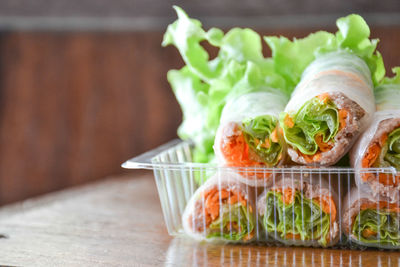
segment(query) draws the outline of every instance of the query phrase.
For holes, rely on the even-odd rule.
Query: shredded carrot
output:
[[[333,146],[329,143],[324,143],[322,134],[317,134],[314,139],[315,139],[316,142],[318,146],[320,151],[323,152],[329,151]]]
[[[271,133],[270,135],[272,142],[277,143],[278,141],[278,137],[277,128],[275,128]]]
[[[378,141],[378,142],[373,143],[368,149],[368,150],[365,156],[362,160],[362,167],[364,168],[368,168],[372,166],[375,162],[379,155],[381,151],[381,149],[385,143],[388,137],[388,135],[387,134],[383,134]]]
[[[374,143],[369,147],[367,152],[365,156],[362,160],[362,166],[363,168],[367,168],[371,167],[378,157],[380,153],[381,149],[381,148],[378,143]]]
[[[221,143],[221,151],[225,158],[227,166],[236,167],[238,166],[243,167],[264,167],[267,165],[262,162],[258,155],[254,152],[250,150],[250,148],[245,139],[243,132],[239,131],[236,124],[234,131],[238,133],[227,137],[226,141]],[[241,173],[247,177],[255,177],[259,179],[262,179],[270,176],[271,174],[264,171],[245,171]],[[268,148],[270,144],[268,138],[268,143],[262,145]],[[261,141],[256,138],[256,144]]]
[[[288,115],[290,114],[286,114],[285,118],[284,119],[284,124],[288,126],[289,128],[293,128],[294,126],[294,124],[293,119]]]
[[[219,217],[220,205],[226,203],[231,204],[235,204],[239,202],[244,206],[247,207],[247,202],[243,195],[239,191],[235,190],[231,190],[229,191],[224,189],[218,190],[215,188],[206,191],[202,194],[205,200],[204,203],[205,214],[206,226],[208,226],[214,220]]]
[[[294,200],[295,195],[296,191],[291,188],[287,187],[285,189],[279,188],[275,188],[274,191],[282,193],[282,202],[286,204],[291,204]]]
[[[255,234],[254,231],[253,229],[253,231],[249,233],[245,236],[243,237],[243,241],[247,241],[253,238],[254,234]]]
[[[313,200],[317,202],[320,206],[323,211],[328,214],[331,214],[331,220],[335,222],[336,216],[336,206],[334,201],[332,197],[327,197],[323,196],[319,197],[313,198]],[[287,188],[276,188],[272,189],[276,192],[278,192],[282,193],[282,202],[286,204],[291,204],[294,200],[295,195],[296,191],[289,187],[285,187]]]
[[[384,173],[379,173],[379,183],[386,185],[392,185],[396,186],[400,184],[400,175],[393,176],[392,174]]]
[[[268,137],[264,139],[266,140],[265,141],[263,145],[261,146],[267,149],[271,147],[271,145]]]
[[[362,235],[366,238],[371,237],[369,236],[374,236],[378,233],[377,232],[369,228],[367,228],[363,230]]]
[[[318,151],[313,155],[308,155],[304,154],[299,151],[297,152],[307,161],[305,162],[312,163],[315,161],[317,161],[321,159],[321,153],[322,152]]]
[[[381,153],[382,148],[387,140],[388,136],[387,134],[383,134],[377,142],[375,142],[369,146],[365,155],[361,162],[362,167],[365,168],[371,168],[378,158],[380,153]],[[393,184],[393,179],[388,179],[388,175],[382,174],[382,177],[380,174],[378,178],[380,183],[387,184],[387,185],[392,184]],[[375,175],[371,173],[364,173],[361,178],[365,181],[373,179],[375,179]]]
[[[316,97],[323,103],[327,103],[329,101],[330,97],[328,93],[324,93],[322,94],[321,94],[317,96]]]
[[[320,196],[312,199],[317,202],[320,206],[323,212],[324,212],[331,215],[331,220],[332,222],[335,221],[336,217],[336,206],[334,201],[332,197],[330,197]]]
[[[301,235],[299,234],[297,234],[287,233],[285,237],[287,239],[292,239],[297,240],[301,239]]]

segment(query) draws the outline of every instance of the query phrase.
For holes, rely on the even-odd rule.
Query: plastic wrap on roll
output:
[[[389,84],[380,86],[376,90],[377,111],[374,116],[372,122],[360,137],[355,145],[350,152],[351,166],[356,169],[356,184],[362,189],[370,193],[375,197],[379,195],[389,198],[391,202],[397,202],[400,200],[399,196],[400,190],[400,177],[397,173],[400,167],[400,85]],[[382,167],[393,167],[393,173],[371,173],[359,171],[365,168],[379,168]]]
[[[239,182],[237,178],[239,174],[231,172],[219,172],[200,187],[196,191],[188,203],[182,217],[182,222],[185,233],[199,240],[238,242],[250,242],[254,237],[256,228],[254,198],[254,188],[250,187]]]
[[[258,197],[257,204],[257,209],[259,220],[267,236],[280,242],[286,245],[313,246],[319,246],[326,247],[335,245],[339,239],[338,216],[338,197],[335,191],[337,190],[337,183],[333,182],[338,179],[331,179],[328,184],[327,177],[321,176],[313,176],[296,173],[292,175],[280,176],[271,188],[267,189]]]
[[[399,203],[391,203],[388,198],[382,197],[378,195],[376,198],[372,197],[370,193],[364,191],[354,186],[344,199],[342,218],[342,230],[352,242],[369,247],[375,247],[389,249],[400,249],[400,208]]]
[[[261,186],[270,184],[270,180],[271,174],[266,171],[257,171],[251,169],[253,167],[257,168],[261,167],[268,168],[279,166],[284,163],[286,155],[286,146],[279,125],[279,114],[283,111],[288,99],[286,95],[279,90],[272,89],[264,91],[246,94],[234,99],[227,103],[222,112],[221,120],[216,136],[214,144],[215,153],[219,164],[225,166],[250,168],[250,170],[240,172],[241,176],[241,181],[252,186]]]

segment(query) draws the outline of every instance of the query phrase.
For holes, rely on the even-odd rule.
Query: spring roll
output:
[[[351,151],[350,155],[352,167],[358,170],[365,168],[394,167],[397,171],[392,174],[386,173],[369,173],[356,171],[356,183],[364,190],[371,193],[376,197],[379,193],[382,196],[387,197],[393,202],[397,202],[400,200],[399,196],[400,190],[400,158],[400,84],[386,84],[376,88],[376,97],[377,111],[374,116],[372,124],[368,128],[361,136]]]
[[[182,217],[182,222],[185,233],[196,239],[203,240],[212,240],[210,241],[220,240],[234,242],[248,242],[254,238],[255,226],[255,208],[253,202],[253,189],[243,184],[239,183],[237,177],[239,174],[227,172],[222,173],[218,173],[207,181],[205,184],[198,188],[188,203]]]
[[[214,144],[214,148],[219,164],[227,166],[244,167],[275,167],[281,165],[285,159],[286,152],[284,139],[279,126],[279,113],[283,111],[288,99],[286,95],[280,91],[272,89],[267,91],[251,93],[243,95],[227,103],[223,110],[219,127],[216,136]],[[257,172],[247,171],[241,173],[241,182],[254,186],[270,184],[269,173],[259,171]]]
[[[351,147],[357,138],[360,132],[370,124],[375,107],[372,82],[369,68],[363,60],[356,56],[344,51],[339,51],[326,54],[319,57],[309,65],[303,73],[302,78],[292,94],[291,98],[280,118],[285,139],[288,144],[288,153],[293,161],[301,164],[321,166],[327,166],[335,164]]]
[[[293,173],[293,177],[280,177],[276,182],[274,186],[262,193],[257,202],[257,211],[263,228],[268,236],[287,245],[318,246],[326,247],[331,246],[337,243],[339,236],[337,217],[337,196],[334,190],[334,186],[329,186],[323,177],[317,178]]]
[[[343,209],[342,224],[343,231],[348,237],[350,241],[359,244],[370,247],[376,247],[390,249],[400,248],[400,208],[399,203],[391,203],[388,198],[381,197],[375,198],[371,197],[371,194],[361,190],[354,186],[351,191],[346,195]]]

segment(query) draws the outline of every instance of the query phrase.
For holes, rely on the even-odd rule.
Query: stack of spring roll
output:
[[[350,240],[365,246],[394,249],[400,248],[400,177],[399,173],[400,167],[400,83],[388,79],[388,83],[380,85],[375,91],[377,109],[372,122],[351,150],[351,165],[356,169],[355,178],[356,185],[348,194],[345,199],[342,219],[343,229]],[[366,168],[378,168],[380,167],[390,167],[394,168],[392,173],[361,171]]]
[[[341,51],[327,54],[316,59],[306,70],[290,101],[277,89],[243,95],[227,103],[222,113],[220,126],[217,132],[214,147],[217,158],[221,166],[235,167],[236,172],[229,171],[219,173],[198,189],[186,209],[183,221],[186,232],[198,238],[249,241],[253,238],[267,241],[274,240],[290,245],[319,246],[327,247],[336,244],[339,239],[338,212],[338,198],[335,191],[336,181],[326,181],[326,177],[305,176],[297,172],[289,177],[284,173],[276,173],[267,168],[278,167],[289,160],[284,149],[288,149],[291,160],[309,164],[327,166],[335,163],[348,151],[360,133],[370,121],[375,108],[373,90],[369,69],[361,59],[350,53]],[[281,114],[281,122],[279,125],[279,114]]]
[[[164,39],[164,44],[173,44],[179,49],[187,66],[169,74],[169,79],[184,112],[184,122],[180,128],[183,138],[191,137],[195,144],[196,152],[210,160],[211,139],[215,137],[212,148],[217,162],[221,168],[196,190],[187,205],[182,217],[182,225],[187,234],[201,240],[219,240],[235,242],[266,241],[272,240],[289,245],[318,246],[327,247],[338,243],[342,231],[350,240],[362,245],[386,248],[400,248],[400,173],[400,121],[400,69],[396,69],[398,78],[383,79],[385,71],[382,58],[376,50],[377,40],[369,40],[369,28],[361,17],[354,14],[337,20],[339,30],[335,35],[325,32],[318,32],[304,39],[291,42],[285,38],[269,37],[264,38],[272,51],[272,58],[263,58],[259,35],[248,29],[233,29],[226,34],[214,28],[205,33],[199,21],[191,20],[181,9],[177,8],[179,20],[171,24]],[[322,173],[281,170],[280,167],[291,165],[305,165],[309,168],[321,168],[334,165],[348,153],[355,172],[355,183],[345,198],[340,199],[336,192],[340,189],[339,177]],[[203,40],[221,49],[217,57],[208,62],[208,55],[200,44]],[[365,168],[393,167],[393,174],[368,172]],[[344,209],[339,210],[341,199]]]

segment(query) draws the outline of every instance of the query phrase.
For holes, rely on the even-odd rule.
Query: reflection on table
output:
[[[362,251],[358,250],[324,249],[293,247],[282,247],[250,245],[218,244],[211,244],[203,242],[199,242],[183,237],[177,237],[171,241],[166,255],[165,266],[268,266],[369,266],[400,266],[400,252],[372,250],[368,250]]]

